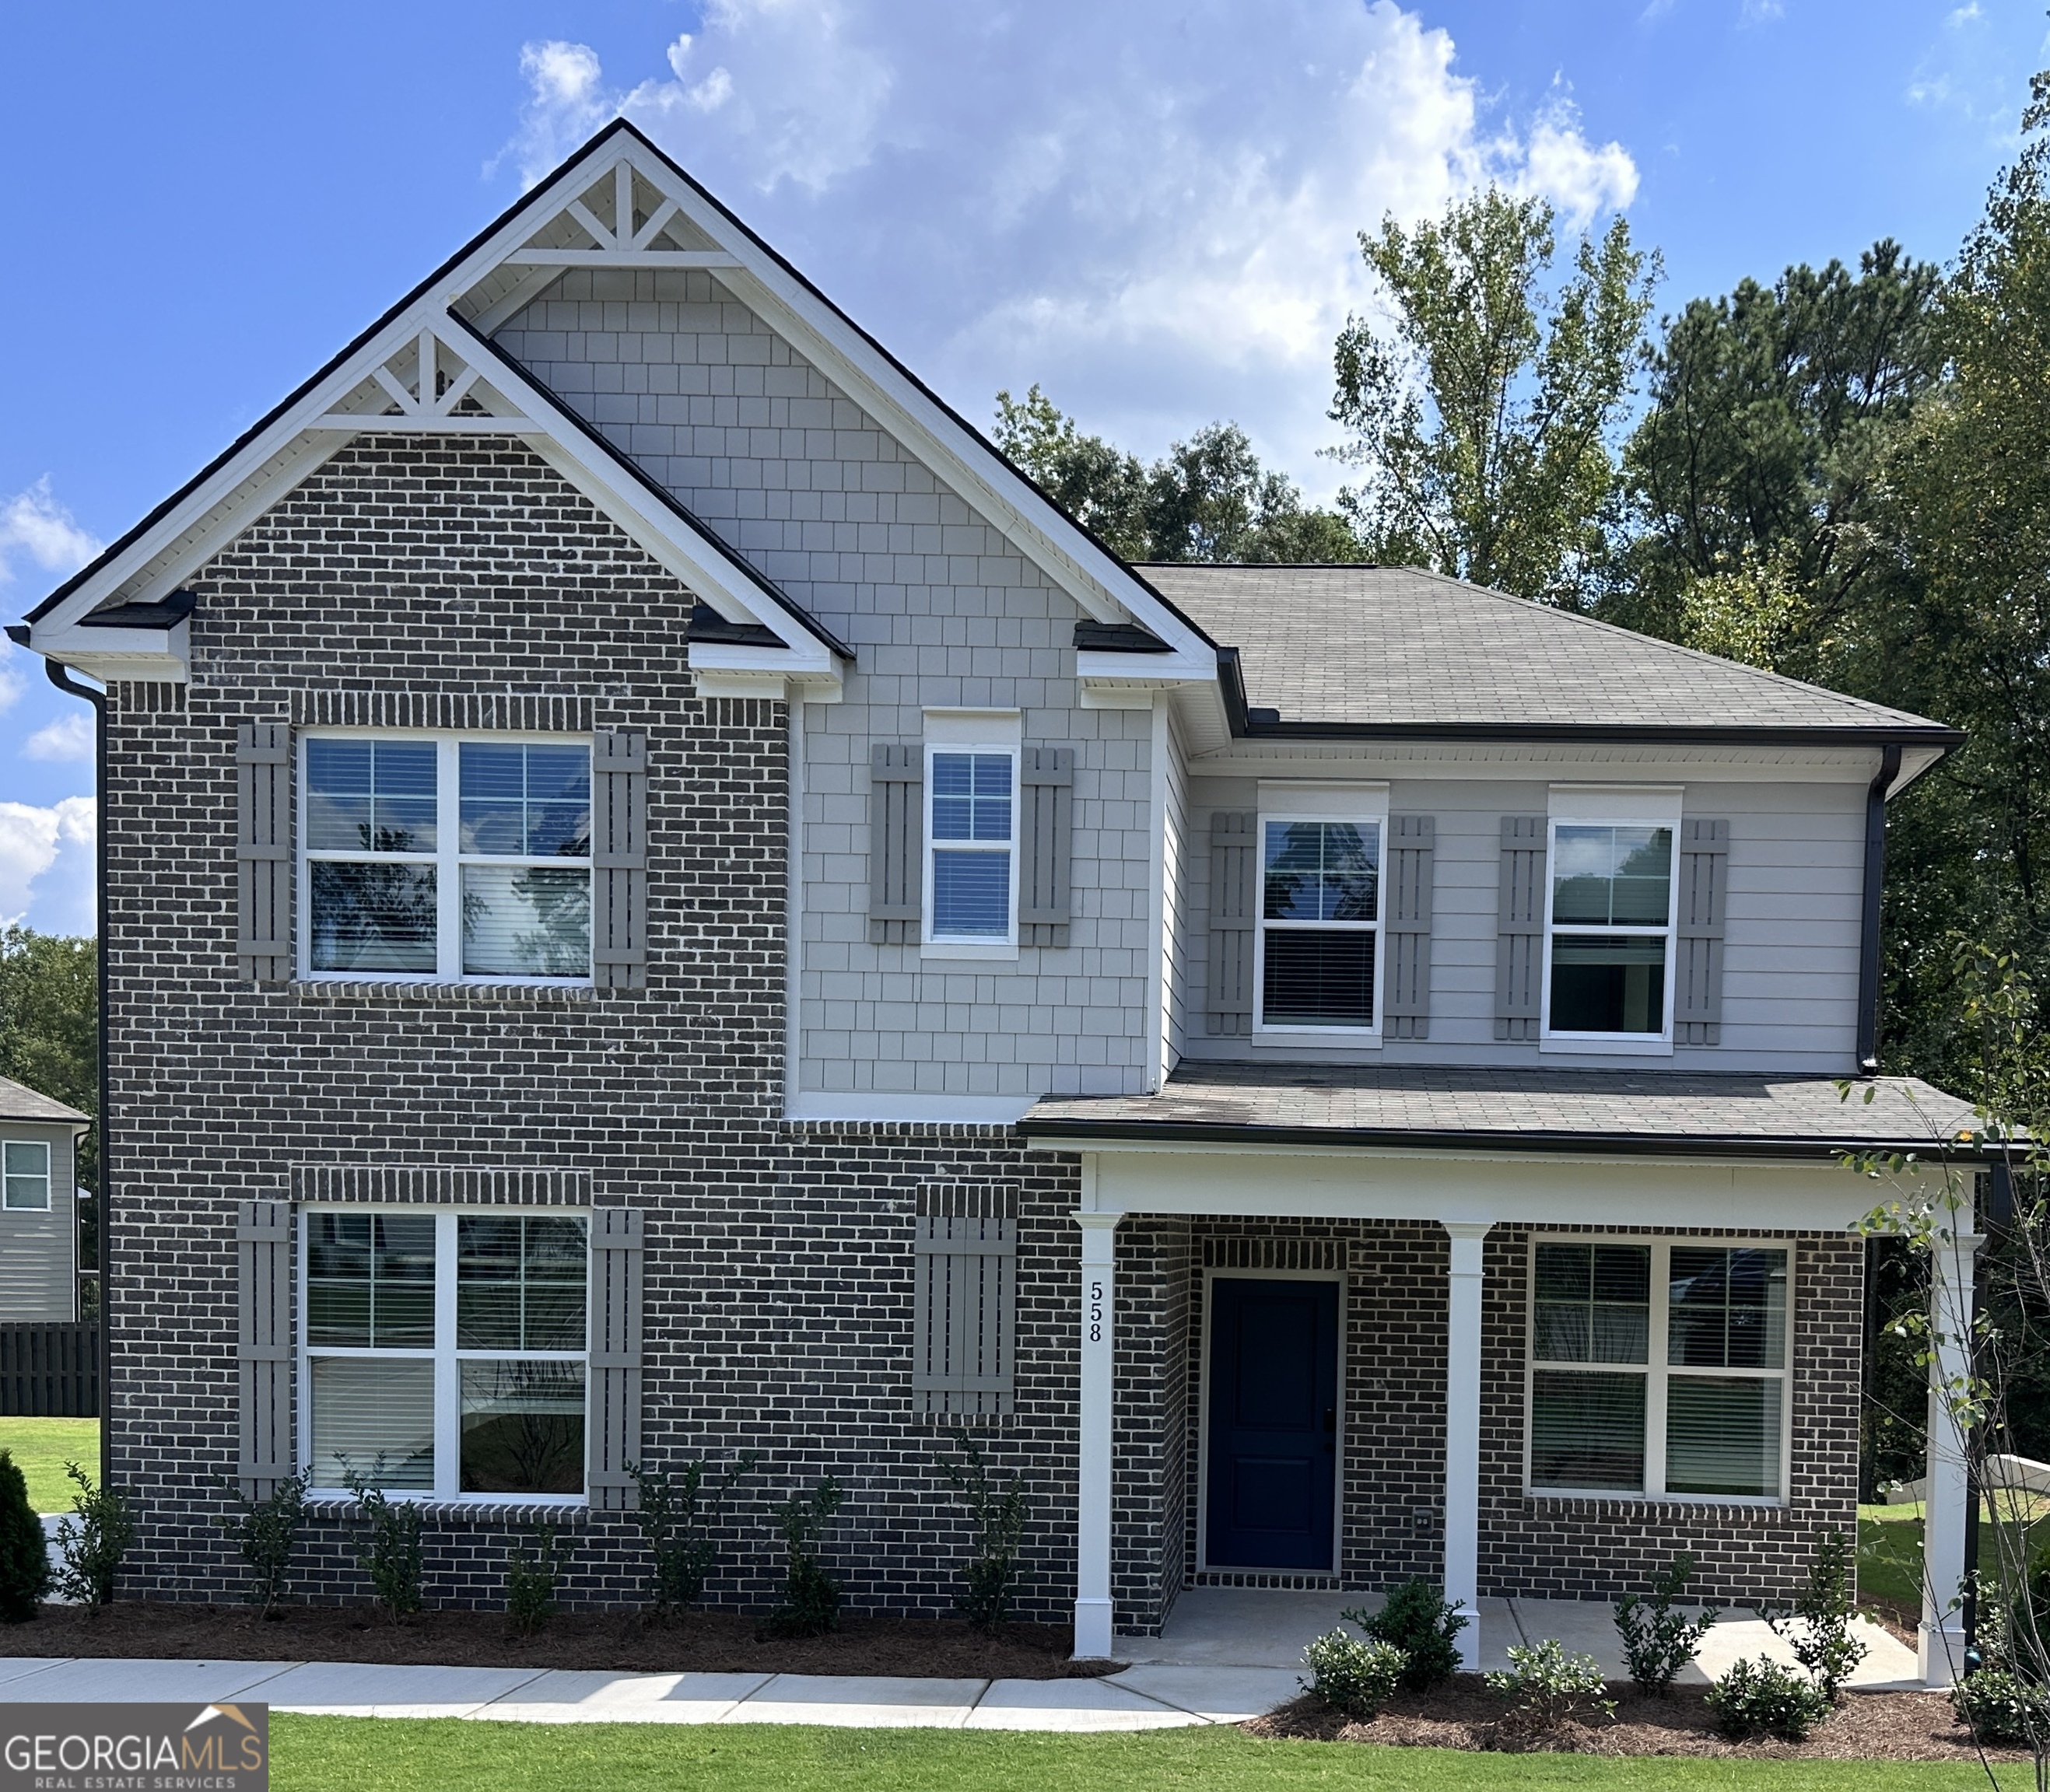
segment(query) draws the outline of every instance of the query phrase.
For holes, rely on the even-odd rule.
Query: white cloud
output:
[[[995,388],[1039,381],[1086,424],[1148,454],[1216,416],[1237,416],[1264,452],[1302,477],[1327,477],[1331,345],[1345,315],[1374,301],[1356,237],[1389,212],[1410,220],[1489,180],[1547,195],[1575,225],[1631,203],[1638,171],[1623,145],[1590,140],[1569,103],[1555,95],[1525,127],[1497,115],[1456,66],[1453,41],[1388,0],[1304,0],[1288,7],[1248,7],[1225,0],[1059,0],[963,8],[949,0],[709,0],[699,29],[667,46],[668,76],[610,88],[590,50],[567,42],[529,45],[522,57],[532,95],[509,151],[532,181],[616,111],[633,119],[976,423],[987,420]]]
[[[10,582],[14,575],[14,560],[23,555],[41,570],[69,575],[98,554],[103,543],[78,524],[69,511],[54,499],[47,476],[0,504],[0,583]]]
[[[62,762],[88,762],[95,757],[95,732],[92,723],[84,713],[72,711],[31,734],[21,751],[30,759]]]
[[[47,808],[0,801],[0,925],[25,921],[45,931],[76,933],[94,930],[92,893],[95,804],[92,797],[73,797]]]
[[[1783,0],[1743,0],[1740,9],[1739,22],[1743,27],[1778,21],[1784,16]]]

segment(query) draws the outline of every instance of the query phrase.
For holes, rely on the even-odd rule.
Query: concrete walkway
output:
[[[1120,1638],[1120,1655],[1132,1664],[1109,1677],[1051,1681],[902,1678],[774,1674],[676,1674],[302,1662],[0,1658],[0,1704],[50,1700],[263,1701],[278,1711],[364,1716],[446,1717],[532,1722],[752,1723],[1082,1732],[1133,1730],[1243,1721],[1296,1696],[1302,1646],[1335,1624],[1342,1608],[1376,1602],[1358,1596],[1202,1588],[1183,1593],[1162,1638]],[[1609,1607],[1595,1603],[1485,1600],[1482,1607],[1483,1667],[1506,1667],[1510,1644],[1555,1636],[1575,1651],[1594,1654],[1613,1678],[1624,1674]],[[1768,1653],[1792,1659],[1760,1620],[1735,1614],[1711,1633],[1702,1665],[1717,1674],[1740,1655]],[[1915,1685],[1913,1654],[1890,1635],[1864,1625],[1872,1650],[1853,1685],[1870,1691]],[[1706,1677],[1697,1665],[1683,1677],[1697,1683]]]

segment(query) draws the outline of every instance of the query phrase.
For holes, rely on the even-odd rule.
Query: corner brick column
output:
[[[1965,1639],[1958,1590],[1967,1570],[1966,1542],[1970,1490],[1964,1436],[1951,1408],[1948,1391],[1960,1387],[1970,1376],[1969,1336],[1975,1255],[1985,1240],[1979,1234],[1939,1232],[1932,1245],[1931,1333],[1934,1346],[1927,1404],[1927,1451],[1924,1537],[1925,1566],[1921,1620],[1918,1628],[1918,1665],[1923,1684],[1934,1689],[1951,1685],[1962,1665]],[[1956,1217],[1969,1217],[1968,1207]]]
[[[1491,1223],[1442,1221],[1450,1237],[1444,1469],[1444,1599],[1463,1609],[1471,1619],[1458,1638],[1463,1671],[1478,1672],[1480,1659],[1480,1619],[1478,1592],[1483,1245]]]
[[[1115,1231],[1120,1215],[1078,1212],[1073,1216],[1080,1230],[1080,1362],[1078,1415],[1078,1582],[1074,1613],[1074,1654],[1076,1659],[1105,1659],[1113,1654],[1114,1610],[1112,1593],[1113,1381],[1113,1326],[1115,1291]]]

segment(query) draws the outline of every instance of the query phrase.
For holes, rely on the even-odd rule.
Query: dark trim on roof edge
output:
[[[198,600],[196,594],[182,587],[169,594],[166,598],[154,603],[130,602],[109,610],[92,611],[80,619],[80,626],[104,628],[133,628],[169,630],[192,615]]]
[[[1790,745],[1877,746],[1888,742],[1936,748],[1946,752],[1966,743],[1968,735],[1939,724],[1916,729],[1891,723],[1836,726],[1635,725],[1516,723],[1360,723],[1253,721],[1234,730],[1257,739],[1415,739],[1706,742]]]
[[[1766,1139],[1752,1136],[1641,1134],[1529,1130],[1505,1131],[1290,1127],[1180,1121],[1034,1120],[1029,1114],[1017,1124],[1026,1137],[1093,1140],[1366,1147],[1401,1149],[1483,1148],[1515,1152],[1684,1158],[1826,1159],[1845,1151],[1896,1151],[1927,1155],[1943,1147],[1956,1156],[1984,1159],[1990,1152],[1925,1138],[1912,1140],[1851,1140],[1814,1137]]]

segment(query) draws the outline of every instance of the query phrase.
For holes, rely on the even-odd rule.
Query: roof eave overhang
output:
[[[1992,1149],[1957,1142],[1815,1137],[1764,1139],[1740,1136],[1682,1135],[1601,1131],[1314,1128],[1179,1121],[1082,1121],[1053,1117],[1036,1120],[1028,1114],[1018,1125],[1032,1149],[1067,1153],[1196,1144],[1224,1150],[1265,1149],[1363,1150],[1423,1154],[1446,1152],[1670,1159],[1699,1161],[1835,1163],[1845,1153],[1892,1152],[1929,1158],[1940,1153],[1955,1161],[1990,1162]]]

